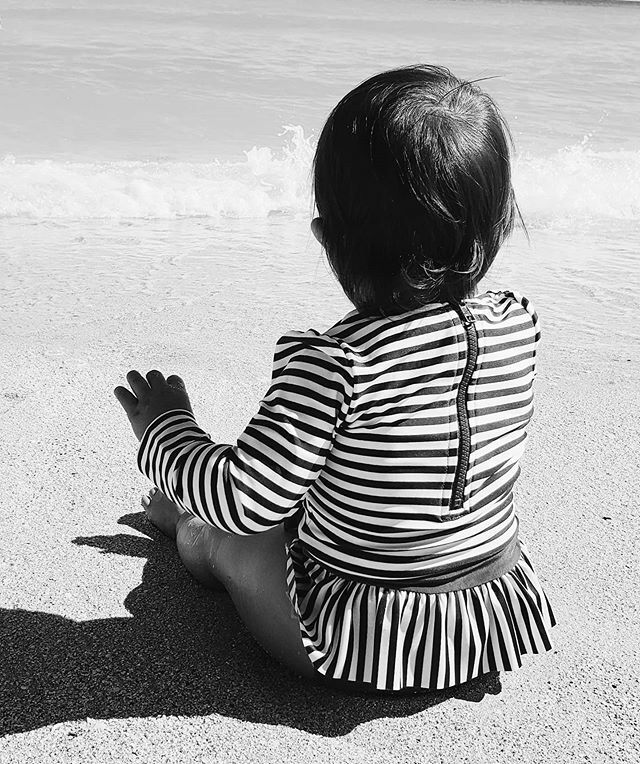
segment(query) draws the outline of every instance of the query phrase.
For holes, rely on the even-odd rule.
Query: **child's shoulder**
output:
[[[321,333],[314,329],[309,329],[305,331],[292,330],[281,336],[276,343],[273,362],[273,375],[277,376],[283,369],[295,359],[299,362],[328,368],[333,367],[341,367],[345,369],[350,365],[343,347],[338,338],[332,336],[328,333]]]
[[[537,327],[539,323],[538,313],[531,300],[518,291],[512,290],[489,290],[483,293],[468,299],[465,302],[478,310],[489,320],[500,320],[510,313],[520,313],[525,312],[531,317],[533,324]]]
[[[352,370],[355,357],[359,357],[371,339],[377,332],[373,325],[381,324],[384,319],[367,316],[354,309],[323,332],[312,329],[304,331],[291,330],[277,340],[274,358],[274,373],[285,366],[294,357],[310,359],[314,358],[326,365],[338,365]]]

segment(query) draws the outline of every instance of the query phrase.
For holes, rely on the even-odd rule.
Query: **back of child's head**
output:
[[[330,263],[348,297],[361,311],[377,313],[395,313],[433,302],[457,301],[472,295],[512,228],[517,209],[511,182],[509,132],[493,100],[474,84],[460,80],[443,67],[416,66],[384,72],[367,80],[344,97],[330,115],[319,138],[314,163],[315,199],[321,221],[322,241]]]

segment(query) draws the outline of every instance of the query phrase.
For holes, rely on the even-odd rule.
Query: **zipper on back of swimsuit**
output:
[[[478,354],[478,337],[474,317],[468,307],[460,303],[453,305],[461,320],[465,333],[467,352],[466,362],[456,399],[456,403],[459,435],[458,459],[453,484],[450,505],[450,511],[458,511],[463,508],[465,483],[470,460],[471,440],[471,434],[467,404],[467,393],[471,378],[476,365]]]

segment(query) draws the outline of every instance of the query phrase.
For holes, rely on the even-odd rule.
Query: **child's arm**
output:
[[[344,353],[336,342],[323,337],[296,343],[285,359],[276,355],[277,371],[271,386],[258,411],[234,446],[213,443],[205,431],[196,424],[185,394],[186,404],[166,410],[146,424],[138,453],[138,466],[173,502],[210,524],[234,534],[251,534],[267,530],[295,512],[301,499],[324,465],[336,429],[347,414],[351,393],[351,377]]]

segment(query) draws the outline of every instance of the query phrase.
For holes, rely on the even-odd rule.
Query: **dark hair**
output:
[[[362,311],[387,314],[407,310],[432,302],[460,300],[472,295],[476,284],[487,271],[505,238],[512,230],[517,207],[511,182],[509,131],[492,99],[473,83],[460,80],[444,67],[421,65],[384,72],[370,78],[346,95],[332,111],[319,138],[314,160],[314,188],[316,205],[322,221],[322,238],[329,262],[349,299]]]

